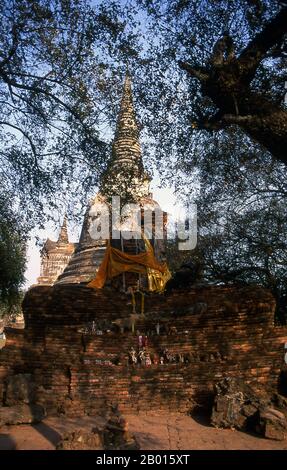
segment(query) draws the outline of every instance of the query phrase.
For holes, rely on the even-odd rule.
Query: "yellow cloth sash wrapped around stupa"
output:
[[[108,241],[108,243],[104,258],[99,268],[95,278],[86,285],[89,287],[98,288],[102,288],[107,280],[112,278],[124,272],[132,272],[146,274],[148,278],[149,291],[161,291],[164,289],[166,282],[170,279],[171,275],[166,263],[160,263],[156,260],[152,246],[146,238],[145,243],[146,251],[139,254],[133,255],[122,252],[122,251],[112,247]]]

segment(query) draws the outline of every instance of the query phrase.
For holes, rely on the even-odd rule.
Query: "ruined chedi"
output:
[[[106,205],[112,195],[120,196],[122,202],[135,202],[146,209],[153,211],[158,205],[152,198],[150,187],[151,178],[144,169],[139,138],[139,129],[136,119],[133,102],[130,76],[126,75],[114,139],[112,147],[112,154],[106,170],[102,177],[99,191],[89,204],[85,214],[79,241],[72,255],[65,266],[57,273],[56,279],[46,275],[50,282],[44,282],[48,284],[63,284],[86,283],[93,279],[103,259],[107,243],[107,239],[95,239],[91,237],[91,225],[95,223],[95,219],[100,218]],[[134,242],[119,240],[111,240],[113,246],[132,254],[144,250],[144,244],[140,241]],[[164,240],[152,241],[157,259],[164,260]],[[44,274],[48,273],[51,269],[47,258],[43,258],[41,280],[45,278]],[[166,216],[164,212],[164,237],[165,235]],[[51,244],[51,240],[45,243]]]
[[[48,238],[45,243],[41,251],[41,268],[40,275],[37,280],[37,284],[48,285],[52,285],[63,271],[67,265],[76,248],[77,244],[69,242],[67,227],[67,218],[65,214],[63,223],[57,241],[53,241]]]

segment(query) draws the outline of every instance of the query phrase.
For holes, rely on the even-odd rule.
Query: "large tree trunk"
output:
[[[232,38],[226,35],[215,44],[209,65],[205,68],[194,67],[185,62],[179,62],[180,67],[184,69],[192,76],[200,80],[202,88],[202,94],[212,99],[219,111],[211,118],[203,119],[198,123],[198,127],[216,131],[231,125],[238,125],[252,138],[261,144],[277,158],[287,164],[287,110],[262,93],[255,93],[250,88],[250,84],[260,63],[273,46],[278,46],[287,32],[287,8],[283,8],[278,14],[245,48],[237,59],[234,54]]]

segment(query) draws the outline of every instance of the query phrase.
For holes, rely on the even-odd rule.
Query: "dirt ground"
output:
[[[135,434],[139,442],[141,450],[270,450],[287,450],[287,440],[281,441],[269,440],[233,430],[216,429],[208,425],[208,421],[202,416],[193,418],[179,414],[155,413],[141,413],[137,415],[124,415],[129,423],[130,431]],[[80,418],[51,417],[36,425],[28,425],[6,426],[0,428],[0,450],[54,450],[57,443],[66,432],[81,428],[87,430],[104,423],[101,418],[90,417]]]

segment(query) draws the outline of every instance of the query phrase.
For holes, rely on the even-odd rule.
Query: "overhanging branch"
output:
[[[268,22],[261,32],[254,37],[240,55],[237,60],[239,65],[240,65],[244,75],[248,76],[249,83],[251,81],[259,64],[265,57],[267,53],[272,47],[282,43],[282,39],[287,33],[287,7],[285,7],[269,22]]]
[[[198,79],[202,82],[204,82],[208,80],[209,76],[206,69],[202,67],[196,66],[198,67],[194,67],[187,63],[188,62],[179,61],[178,63],[179,67],[186,71],[192,76],[193,76]]]
[[[225,61],[228,61],[234,58],[234,46],[233,41],[230,35],[226,34],[215,43],[213,50],[213,52],[210,59],[210,63],[214,66],[222,65]]]
[[[8,126],[9,127],[21,133],[29,143],[33,154],[34,156],[36,166],[38,166],[37,159],[37,151],[32,139],[27,132],[22,129],[14,124],[10,123],[6,121],[0,121],[0,125]]]
[[[202,118],[196,122],[192,122],[193,126],[199,129],[203,129],[211,131],[217,131],[223,129],[232,124],[239,125],[254,122],[254,119],[256,119],[256,116],[248,115],[243,116],[231,114],[222,114],[220,111],[213,116],[209,118]]]

